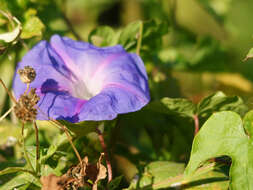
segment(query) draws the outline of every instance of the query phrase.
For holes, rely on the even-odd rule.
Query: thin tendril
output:
[[[17,104],[17,101],[10,91],[8,89],[0,77],[0,82],[4,88],[5,90],[13,101],[14,102]]]
[[[0,117],[0,122],[13,110],[15,106],[12,106],[5,114]]]

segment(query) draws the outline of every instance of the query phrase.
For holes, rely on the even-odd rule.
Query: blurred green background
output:
[[[0,0],[0,9],[13,15],[21,22],[23,29],[19,39],[15,43],[2,45],[3,52],[0,56],[0,76],[10,89],[16,64],[31,47],[42,39],[49,39],[51,35],[56,33],[92,43],[99,46],[115,45],[120,42],[129,52],[136,52],[138,36],[133,28],[138,25],[138,21],[144,21],[142,45],[140,51],[140,55],[144,61],[148,74],[152,101],[159,100],[164,97],[181,98],[187,98],[196,103],[206,96],[218,91],[222,91],[228,95],[240,95],[248,107],[252,108],[253,82],[253,64],[251,60],[243,61],[253,44],[253,0],[115,0],[11,0]],[[117,123],[117,127],[106,129],[108,132],[106,137],[113,153],[114,167],[117,174],[124,174],[126,183],[148,162],[158,160],[166,160],[187,163],[193,137],[193,121],[179,120],[145,110],[139,112],[120,116]],[[1,122],[0,131],[0,137],[13,136],[13,131],[6,129],[6,125],[12,125],[18,122],[13,115],[6,117],[5,123]],[[10,101],[4,89],[0,87],[0,113],[4,113],[10,107]],[[58,132],[52,131],[48,134],[49,129],[41,122],[41,140],[46,148],[51,142],[49,137]],[[0,34],[15,29],[6,17],[0,16]],[[93,142],[84,137],[82,142],[86,142],[83,154],[93,155],[94,151]],[[3,147],[6,143],[6,138],[0,139]],[[34,139],[32,132],[30,139]],[[2,159],[6,162],[5,155]],[[28,144],[34,144],[32,140]]]

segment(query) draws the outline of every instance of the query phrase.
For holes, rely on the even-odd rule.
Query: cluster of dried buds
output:
[[[35,71],[32,67],[28,66],[25,66],[24,69],[20,69],[19,68],[18,73],[20,76],[21,81],[27,84],[27,90],[21,95],[16,104],[14,108],[14,112],[18,119],[25,123],[27,122],[31,122],[35,120],[37,116],[38,112],[36,106],[36,105],[40,99],[40,98],[36,93],[36,89],[32,88],[30,90],[27,94],[27,92],[29,89],[29,84],[34,80],[36,76],[36,72]]]

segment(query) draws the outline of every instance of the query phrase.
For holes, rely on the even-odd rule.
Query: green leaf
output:
[[[112,190],[117,189],[120,184],[121,180],[122,180],[123,176],[119,176],[115,178],[107,184],[107,189]]]
[[[44,164],[51,156],[55,154],[59,147],[67,143],[68,143],[68,141],[67,137],[65,133],[61,134],[58,134],[57,136],[52,143],[48,149],[46,155],[42,156],[41,159],[41,164]]]
[[[246,61],[251,58],[253,58],[253,48],[251,48],[245,58],[244,61]]]
[[[191,117],[194,115],[196,108],[196,106],[189,100],[181,98],[167,98],[167,97],[157,101],[152,102],[145,108],[147,109],[161,113],[162,113],[170,115],[179,115],[183,117]]]
[[[253,136],[253,110],[250,111],[244,116],[243,123],[245,129],[247,134],[252,138]]]
[[[143,37],[142,38],[142,45],[147,45],[153,49],[155,48],[156,43],[160,40],[162,36],[168,32],[168,24],[165,22],[158,23],[153,20],[149,20],[151,21],[146,21],[144,22],[140,21],[136,21],[129,24],[123,29],[119,36],[119,38],[118,43],[122,45],[127,50],[129,50],[133,48],[137,45],[137,41],[138,37]],[[140,35],[140,28],[143,27],[142,33],[141,36]]]
[[[21,38],[24,39],[28,39],[37,36],[42,36],[42,33],[45,27],[41,20],[36,16],[36,10],[32,9],[30,9],[26,12],[25,17],[26,18],[25,22],[23,26],[23,30],[21,34]]]
[[[157,162],[153,162],[147,165],[144,170],[144,174],[143,174],[141,179],[140,180],[140,186],[146,186],[153,183],[154,184],[155,184],[168,178],[176,176],[180,174],[184,171],[184,164],[179,163],[175,163],[166,161],[155,161]]]
[[[30,173],[32,172],[22,167],[10,167],[8,168],[7,168],[3,170],[0,171],[0,175],[5,175],[6,174],[20,172],[25,172]]]
[[[138,21],[131,23],[126,26],[120,34],[118,43],[120,44],[127,50],[134,47],[137,43],[137,36],[139,32],[142,21]]]
[[[117,44],[117,35],[111,27],[107,26],[102,26],[95,29],[89,34],[88,41],[93,44],[97,46],[103,47],[106,46],[112,46]]]
[[[71,123],[64,120],[61,120],[60,122],[67,127],[67,128],[78,136],[82,136],[86,135],[91,132],[95,132],[96,130],[96,129],[101,122],[93,121],[85,121],[77,123]]]
[[[186,176],[193,175],[195,170],[204,162],[211,158],[222,156],[229,156],[232,160],[232,164],[230,170],[230,187],[232,190],[243,189],[253,189],[253,181],[251,180],[253,177],[253,149],[252,140],[248,138],[244,131],[242,120],[238,114],[230,111],[222,111],[224,112],[215,113],[208,119],[195,137],[193,142],[190,160],[187,167],[185,172]]]
[[[162,36],[168,33],[168,29],[169,27],[167,22],[163,21],[159,23],[154,20],[149,20],[151,21],[147,21],[143,22],[143,28],[142,41],[142,45],[145,46],[145,45],[148,46],[154,51],[154,48],[160,48],[161,46],[161,42]]]
[[[16,141],[21,138],[21,128],[16,126],[9,122],[1,122],[0,125],[0,132],[1,136],[0,141],[0,145],[5,145],[9,143],[11,143],[15,144]],[[9,141],[11,140],[12,142]]]
[[[208,117],[213,113],[219,111],[223,111],[227,110],[234,111],[240,114],[241,115],[245,114],[245,113],[247,110],[248,109],[241,98],[237,96],[230,97],[226,96],[223,92],[219,91],[207,97],[206,97],[198,104],[197,109],[198,110],[197,112],[199,116],[204,117]]]
[[[160,186],[160,182],[163,182],[169,179],[183,173],[184,169],[184,164],[172,162],[164,161],[156,161],[149,164],[144,168],[144,172],[141,175],[137,183],[136,179],[134,179],[130,185],[131,186],[127,189],[141,189],[139,188],[148,189],[157,189],[169,187],[172,184],[164,183],[163,183]],[[153,185],[156,184],[154,188]]]
[[[29,184],[33,183],[34,185],[38,187],[39,188],[35,188],[35,189],[39,189],[40,185],[41,186],[39,181],[31,175],[26,173],[22,173],[24,174],[21,174],[13,178],[9,181],[0,187],[0,190],[12,190],[16,188],[17,188],[17,189],[26,185]]]
[[[206,190],[227,190],[229,185],[228,177],[224,173],[221,169],[214,164],[209,164],[202,167],[198,169],[195,175],[188,177],[189,178],[184,177],[183,172],[184,168],[182,164],[178,164],[179,168],[177,167],[175,162],[174,174],[170,175],[174,167],[168,169],[165,165],[164,170],[158,169],[158,173],[155,174],[158,176],[162,174],[163,175],[158,181],[155,176],[150,173],[145,174],[146,170],[147,172],[146,167],[143,175],[142,173],[141,177],[138,181],[138,178],[133,179],[130,185],[127,189],[128,190],[140,189],[144,190],[167,189],[182,189],[201,190],[205,189]],[[146,185],[142,185],[140,180],[143,180],[143,177],[147,180],[142,182],[146,183]],[[153,167],[155,168],[158,166],[154,163]],[[166,168],[170,172],[166,174]],[[168,175],[168,177],[164,176]]]
[[[201,175],[196,175],[189,179],[187,183],[183,184],[183,187],[187,189],[188,190],[228,190],[229,186],[229,180],[228,176],[225,175],[223,171],[216,167],[214,167],[211,171],[207,172],[203,172],[203,174],[200,170]],[[205,166],[199,169],[203,171],[204,167],[208,167],[209,166]],[[184,182],[185,180],[181,181]]]

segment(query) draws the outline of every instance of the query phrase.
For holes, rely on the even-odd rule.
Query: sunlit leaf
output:
[[[30,17],[24,24],[23,29],[23,30],[21,34],[21,38],[26,39],[36,36],[40,36],[42,35],[42,31],[43,31],[45,27],[41,20],[37,17],[35,16]]]
[[[11,167],[7,168],[3,170],[0,171],[0,175],[3,175],[11,173],[21,172],[25,172],[29,173],[31,171],[24,169],[26,168],[20,167]]]
[[[232,190],[243,189],[249,189],[253,188],[253,183],[251,179],[253,176],[253,152],[252,139],[249,139],[247,135],[245,134],[242,121],[239,115],[233,112],[228,111],[224,111],[213,114],[206,122],[199,132],[195,137],[193,142],[191,156],[190,160],[186,169],[186,176],[193,175],[195,170],[204,162],[211,158],[222,156],[229,156],[232,160],[232,164],[230,170],[230,187]]]
[[[253,110],[250,111],[244,116],[243,123],[245,129],[247,134],[252,138],[253,136]]]
[[[253,58],[253,48],[251,48],[245,58],[244,61],[246,61],[251,58]]]
[[[38,180],[39,179],[37,179],[31,175],[26,173],[22,174],[21,174],[13,178],[9,181],[0,187],[0,190],[12,190],[16,188],[19,188],[28,184],[29,184],[33,183],[35,186],[34,190],[36,190],[40,189],[39,187],[41,186]]]
[[[118,35],[116,33],[111,27],[107,26],[102,26],[93,30],[89,35],[89,42],[97,46],[103,47],[104,46],[112,46],[117,44],[117,39]]]

